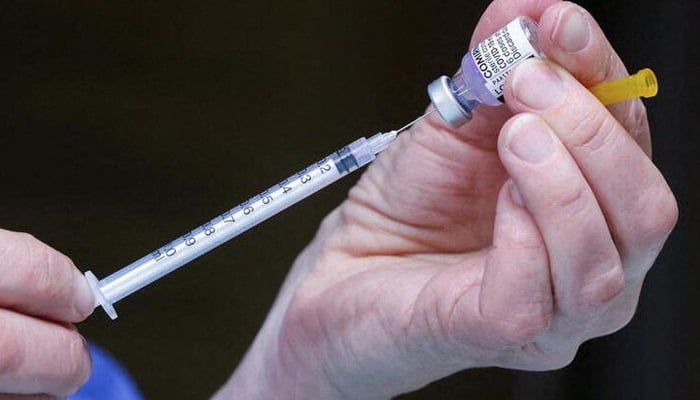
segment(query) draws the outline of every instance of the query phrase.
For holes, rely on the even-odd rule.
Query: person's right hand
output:
[[[616,331],[628,323],[634,314],[644,278],[677,220],[678,212],[674,195],[650,158],[650,132],[643,103],[637,99],[606,108],[585,88],[628,75],[625,67],[591,15],[575,4],[553,0],[495,0],[482,16],[470,47],[520,15],[539,20],[538,41],[549,61],[526,60],[506,79],[506,108],[477,107],[472,121],[460,130],[451,129],[435,114],[412,127],[378,157],[351,191],[348,199],[325,220],[314,242],[300,255],[258,337],[228,385],[220,391],[216,399],[385,399],[417,388],[462,369],[493,366],[530,370],[556,369],[569,364],[582,342]]]
[[[86,342],[71,323],[84,320],[94,310],[94,297],[85,279],[69,258],[29,235],[0,229],[0,400],[29,399],[49,399],[70,395],[86,382],[91,372],[91,359]]]

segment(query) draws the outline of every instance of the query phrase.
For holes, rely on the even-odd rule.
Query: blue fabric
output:
[[[143,400],[142,396],[138,390],[136,385],[129,375],[125,368],[108,353],[104,350],[91,343],[89,345],[93,361],[93,372],[87,383],[75,394],[69,397],[68,400]]]

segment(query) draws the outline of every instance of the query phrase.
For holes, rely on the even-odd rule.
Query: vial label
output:
[[[503,94],[505,81],[509,72],[522,61],[537,56],[538,53],[529,40],[529,35],[521,21],[520,17],[513,21],[473,48],[470,53],[474,68],[483,77],[485,88],[497,99],[502,103],[504,102]]]

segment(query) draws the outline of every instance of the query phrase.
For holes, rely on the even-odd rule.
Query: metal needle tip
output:
[[[426,118],[430,115],[436,111],[436,109],[434,109],[417,118],[396,131],[397,134],[402,132],[409,128],[415,124]]]

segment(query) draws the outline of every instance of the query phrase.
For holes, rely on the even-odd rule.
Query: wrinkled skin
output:
[[[634,313],[643,281],[677,219],[677,204],[663,177],[650,160],[650,133],[644,106],[639,99],[605,108],[584,87],[628,75],[627,71],[592,16],[575,4],[550,0],[495,0],[482,16],[473,37],[472,46],[520,14],[539,20],[538,37],[549,61],[526,61],[509,76],[506,88],[507,108],[478,108],[473,121],[457,131],[446,126],[436,114],[412,128],[374,162],[351,191],[348,199],[325,219],[316,238],[298,258],[264,326],[241,366],[216,398],[257,399],[383,399],[418,388],[464,368],[494,366],[531,370],[559,369],[572,361],[581,342],[616,331],[628,323]]]
[[[645,109],[639,100],[605,108],[584,88],[628,74],[592,17],[574,4],[552,0],[495,0],[482,16],[473,37],[472,46],[520,14],[538,19],[540,44],[550,61],[526,61],[509,76],[506,88],[507,107],[478,109],[472,122],[458,131],[446,127],[435,113],[403,135],[369,167],[346,201],[325,219],[317,236],[297,259],[268,318],[243,362],[214,399],[386,399],[466,368],[493,366],[531,370],[555,369],[570,364],[581,342],[621,329],[633,316],[643,281],[677,219],[677,204],[664,179],[650,160],[650,135]],[[85,343],[72,325],[91,313],[95,302],[82,276],[68,258],[26,234],[0,230],[0,394],[0,399],[51,399],[72,393],[89,377],[90,359]]]

